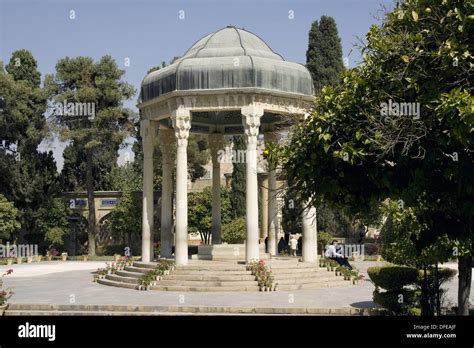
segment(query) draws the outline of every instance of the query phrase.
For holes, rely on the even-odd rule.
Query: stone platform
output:
[[[187,266],[178,266],[155,285],[151,286],[149,290],[193,292],[258,292],[259,288],[256,279],[246,267],[244,261],[215,261],[191,260]],[[271,268],[274,278],[274,284],[277,284],[277,291],[281,291],[348,286],[352,284],[348,281],[344,281],[341,277],[336,276],[334,272],[329,272],[324,268],[320,268],[317,264],[300,262],[297,258],[273,258],[265,262]],[[157,263],[148,263],[137,262],[121,271],[107,275],[105,279],[98,280],[99,284],[132,289],[137,289],[139,284],[139,278],[144,274],[155,267]]]

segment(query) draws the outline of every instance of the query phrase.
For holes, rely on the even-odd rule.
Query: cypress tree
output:
[[[309,34],[309,43],[307,53],[307,63],[306,65],[312,76],[314,84],[315,93],[318,94],[324,85],[334,85],[338,83],[340,74],[344,69],[342,54],[342,50],[341,41],[338,35],[337,26],[335,21],[332,17],[322,16],[319,22],[315,20],[312,24]]]
[[[234,136],[233,139],[234,150],[237,155],[234,159],[233,164],[233,168],[231,186],[231,194],[230,198],[234,217],[237,218],[245,216],[246,212],[246,193],[245,162],[241,161],[242,156],[238,154],[244,153],[246,146],[244,136]]]

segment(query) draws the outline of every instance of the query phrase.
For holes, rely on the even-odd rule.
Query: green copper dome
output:
[[[144,102],[173,91],[193,90],[234,89],[257,88],[264,90],[285,92],[294,94],[311,96],[313,92],[313,85],[310,73],[303,65],[285,61],[280,55],[276,53],[260,38],[254,34],[245,30],[229,26],[206,36],[199,40],[180,58],[174,61],[171,65],[148,74],[142,82],[141,91],[141,101]]]

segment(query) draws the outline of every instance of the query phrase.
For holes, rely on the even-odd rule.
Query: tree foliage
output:
[[[6,199],[4,195],[0,194],[0,241],[10,240],[13,233],[17,231],[20,227],[20,224],[17,219],[18,211],[14,206],[14,204]]]
[[[212,191],[210,187],[206,187],[202,192],[193,192],[188,194],[188,229],[189,233],[200,233],[202,241],[207,244],[210,242],[212,222]],[[230,194],[228,189],[224,187],[221,187],[221,222],[223,226],[231,220],[231,209]]]
[[[47,153],[38,153],[38,146],[47,134],[45,114],[47,108],[46,99],[47,95],[40,85],[40,74],[38,70],[36,61],[29,51],[23,50],[14,51],[5,71],[2,66],[0,69],[0,172],[0,191],[9,201],[13,202],[18,210],[18,218],[21,225],[21,229],[18,234],[20,242],[31,242],[30,237],[35,236],[35,242],[45,236],[38,237],[38,225],[41,221],[40,207],[49,207],[52,202],[52,198],[57,195],[60,190],[55,162],[51,151]]]
[[[96,239],[95,206],[93,194],[95,189],[94,176],[94,170],[97,166],[96,160],[105,152],[117,150],[124,140],[131,134],[133,127],[133,112],[123,107],[123,101],[131,98],[135,93],[135,89],[131,85],[121,80],[125,70],[119,69],[115,61],[109,56],[105,56],[95,63],[90,57],[64,58],[59,60],[56,66],[56,74],[48,76],[45,83],[51,96],[57,104],[71,103],[80,104],[85,103],[95,110],[93,115],[67,115],[63,112],[59,112],[56,106],[56,118],[60,133],[64,140],[69,140],[77,149],[78,154],[84,153],[85,159],[84,177],[88,198],[89,217],[88,226],[88,246],[90,255],[95,255]]]
[[[440,240],[448,239],[451,253],[458,256],[460,277],[459,296],[459,314],[466,314],[468,310],[473,246],[474,206],[472,205],[474,190],[472,178],[474,155],[472,147],[474,120],[472,109],[472,40],[473,34],[472,3],[460,1],[434,1],[412,0],[399,3],[386,17],[381,26],[373,26],[367,34],[363,65],[343,73],[343,85],[323,88],[321,95],[317,98],[312,116],[294,129],[293,141],[285,149],[277,149],[269,156],[281,160],[289,178],[290,185],[297,187],[305,199],[312,198],[314,193],[335,205],[342,206],[351,211],[367,215],[374,207],[387,198],[403,202],[404,206],[415,208],[418,222],[426,226],[416,248],[429,248]],[[394,103],[420,103],[420,113],[399,115],[392,108],[390,113],[384,112],[384,105]]]
[[[231,186],[231,200],[233,213],[235,218],[244,217],[246,213],[246,166],[244,161],[233,161],[233,166]],[[238,151],[246,150],[245,140],[243,136],[233,136],[233,150]]]
[[[309,32],[309,40],[308,49],[306,55],[307,63],[306,65],[311,74],[313,80],[315,92],[319,93],[323,86],[331,86],[340,82],[340,74],[344,69],[342,57],[342,50],[341,41],[339,37],[336,22],[332,17],[322,16],[319,21],[314,21]]]

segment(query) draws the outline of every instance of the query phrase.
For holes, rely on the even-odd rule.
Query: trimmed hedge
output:
[[[396,290],[392,290],[383,292],[374,291],[373,295],[373,299],[375,303],[390,311],[394,314],[399,315],[418,315],[414,309],[413,305],[416,300],[417,295],[415,290],[401,289]]]
[[[415,284],[418,278],[418,270],[414,268],[409,267],[395,266],[387,266],[383,267],[369,267],[367,272],[371,280],[377,288],[382,288],[389,291],[394,290],[400,290],[405,286]]]
[[[457,270],[448,268],[439,268],[438,271],[438,282],[441,284],[449,280],[454,277],[457,273]],[[419,270],[419,279],[421,279],[425,276],[423,270]],[[427,273],[428,277],[434,277],[434,271],[428,271]]]

